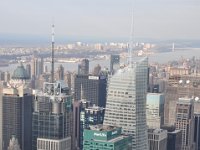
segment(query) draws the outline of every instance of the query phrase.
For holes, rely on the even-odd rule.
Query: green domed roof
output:
[[[24,80],[29,79],[29,76],[23,65],[22,64],[16,68],[13,73],[12,78],[13,79],[14,79],[21,80],[19,79]]]

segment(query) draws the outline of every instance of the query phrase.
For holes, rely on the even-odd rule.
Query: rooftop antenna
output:
[[[132,13],[131,28],[130,39],[129,43],[128,56],[128,64],[132,64],[133,60],[132,61],[133,57],[132,59],[133,55],[133,51],[134,37],[134,2],[132,5]]]
[[[52,36],[51,34],[52,38],[52,44],[51,42],[52,46],[51,44],[52,48],[51,46],[52,50],[52,56],[51,69],[51,83],[54,83],[54,43],[55,45],[54,37],[55,35],[54,26],[55,28],[54,23],[52,23]]]

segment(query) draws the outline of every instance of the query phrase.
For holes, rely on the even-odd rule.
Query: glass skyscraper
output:
[[[122,127],[122,133],[132,136],[132,150],[147,150],[148,148],[147,123],[146,125],[146,96],[147,86],[148,64],[148,58],[144,58],[136,62],[131,63],[125,67],[119,70],[109,79],[108,86],[108,91],[106,107],[104,121],[104,125],[106,125]]]
[[[75,76],[74,85],[75,85],[74,92],[74,99],[76,100],[80,100],[81,98],[81,90],[82,90],[84,94],[83,97],[85,99],[88,101],[90,101],[91,104],[95,104],[96,106],[105,107],[106,99],[106,93],[107,81],[107,77],[104,75],[100,75],[96,76],[92,75],[77,75]]]
[[[57,140],[57,142],[71,136],[72,128],[71,126],[72,122],[72,108],[71,110],[72,97],[69,93],[69,89],[63,82],[59,81],[55,82],[57,83],[44,83],[44,85],[43,92],[36,93],[34,103],[34,109],[32,123],[32,150],[36,150],[39,145],[37,145],[37,139],[40,138],[39,142],[40,141],[47,141]]]
[[[151,129],[159,128],[157,129],[161,128],[161,127],[164,123],[164,94],[158,93],[148,93],[147,96],[146,104],[146,108],[147,122],[148,128],[153,128]]]

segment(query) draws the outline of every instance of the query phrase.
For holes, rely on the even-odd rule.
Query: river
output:
[[[197,58],[200,58],[200,47],[199,49],[195,48],[195,49],[186,50],[182,50],[171,52],[156,53],[149,56],[149,61],[150,63],[155,62],[162,63],[166,63],[169,61],[175,60],[179,60],[181,57],[186,58],[190,58],[194,56]],[[69,62],[65,63],[55,63],[55,71],[60,64],[61,64],[64,66],[65,70],[72,71],[77,71],[78,66],[79,62]],[[92,71],[94,67],[98,64],[100,64],[102,68],[106,67],[109,68],[109,59],[106,59],[102,60],[98,60],[90,61],[90,71]],[[13,71],[19,64],[10,64],[9,66],[5,67],[0,67],[0,70],[3,71],[8,71],[12,73]],[[50,68],[50,63],[45,63],[45,66],[46,64],[49,70]],[[121,63],[125,62],[125,59],[123,59],[122,58]],[[133,57],[133,59],[140,59],[137,57]]]

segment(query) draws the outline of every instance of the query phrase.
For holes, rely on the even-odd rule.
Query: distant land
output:
[[[51,35],[46,36],[36,35],[26,35],[6,34],[0,34],[0,47],[11,47],[9,46],[18,47],[24,47],[41,46],[45,46],[45,47],[49,45],[51,41]],[[174,44],[175,42],[175,47],[179,47],[183,48],[184,47],[190,48],[195,48],[200,47],[200,40],[198,39],[157,39],[145,38],[139,37],[141,38],[135,38],[136,43],[137,42],[141,42],[150,43],[161,45],[167,45],[171,46],[173,42]],[[128,37],[120,38],[117,37],[112,39],[108,38],[100,38],[87,36],[83,37],[69,37],[65,36],[65,37],[58,36],[57,38],[56,36],[56,44],[67,44],[77,42],[79,41],[85,43],[101,43],[118,42],[122,42],[124,43],[129,42],[129,38]]]

